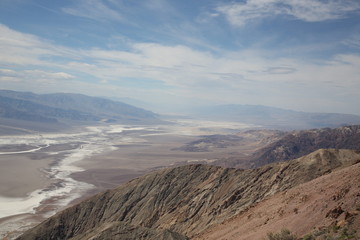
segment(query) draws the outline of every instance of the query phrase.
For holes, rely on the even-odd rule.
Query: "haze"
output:
[[[218,104],[257,104],[311,112],[331,112],[360,114],[358,105],[360,88],[359,74],[360,64],[360,2],[355,0],[340,1],[332,0],[281,1],[277,0],[216,1],[202,0],[195,1],[153,0],[146,1],[108,0],[49,1],[45,0],[1,0],[0,5],[0,85],[2,89],[40,93],[69,92],[119,99],[130,99],[152,111],[171,112],[182,110],[195,105]]]

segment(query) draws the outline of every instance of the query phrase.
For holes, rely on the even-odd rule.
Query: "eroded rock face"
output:
[[[138,226],[133,226],[121,221],[115,221],[110,223],[101,225],[100,227],[94,228],[88,231],[84,234],[79,234],[72,238],[74,240],[86,240],[90,239],[94,240],[111,239],[143,239],[166,240],[185,240],[189,239],[185,236],[168,230],[154,229]]]
[[[200,240],[231,240],[266,239],[267,233],[275,233],[279,232],[283,229],[288,229],[300,239],[343,239],[360,239],[360,197],[360,163],[337,170],[308,182],[294,187],[288,190],[277,193],[234,217],[220,224],[216,224],[204,231],[193,239]]]
[[[138,238],[129,239],[163,239],[183,239],[197,235],[212,225],[221,223],[280,191],[286,190],[340,168],[352,165],[360,160],[360,152],[333,149],[331,150],[318,150],[308,156],[286,162],[277,163],[251,170],[228,169],[214,166],[200,165],[191,165],[158,171],[131,181],[115,189],[99,194],[52,217],[36,227],[23,234],[19,239],[121,239],[122,234],[135,234]]]
[[[349,126],[332,129],[328,128],[308,130],[298,131],[287,134],[277,141],[272,143],[255,153],[252,160],[254,168],[256,167],[275,162],[285,161],[303,156],[322,148],[350,149],[355,150],[360,150],[360,125],[355,125],[353,126]]]

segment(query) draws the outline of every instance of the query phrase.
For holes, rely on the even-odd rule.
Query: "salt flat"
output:
[[[214,157],[214,153],[186,153],[173,149],[187,142],[197,139],[201,135],[229,132],[250,127],[248,125],[229,123],[221,127],[224,123],[204,121],[177,121],[172,124],[155,126],[102,125],[85,127],[77,132],[67,133],[60,133],[34,134],[11,136],[0,136],[0,234],[4,235],[16,229],[14,218],[20,214],[26,214],[28,222],[31,217],[36,222],[57,212],[76,200],[117,185],[156,169],[173,165],[179,162],[195,162],[199,160],[208,160]],[[1,151],[1,146],[11,146],[16,150],[16,145],[29,147],[18,151]],[[9,227],[9,220],[14,228]]]

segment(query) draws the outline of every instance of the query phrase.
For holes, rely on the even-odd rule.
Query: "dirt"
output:
[[[223,239],[245,240],[264,239],[269,232],[278,232],[283,229],[288,229],[299,237],[330,226],[340,224],[349,224],[346,219],[349,214],[356,215],[360,214],[356,207],[360,202],[360,163],[331,173],[306,183],[300,185],[290,190],[278,193],[257,204],[236,216],[220,224],[210,228],[194,239],[200,240]]]

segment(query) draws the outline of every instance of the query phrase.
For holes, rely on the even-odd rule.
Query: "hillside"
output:
[[[316,129],[291,132],[283,136],[283,137],[259,150],[254,153],[251,161],[253,166],[260,166],[271,163],[281,161],[285,161],[306,155],[316,150],[323,148],[351,149],[356,150],[360,150],[360,125],[355,125],[353,126],[349,126],[331,129],[331,128]]]
[[[0,90],[0,124],[5,125],[11,125],[20,127],[29,125],[28,123],[43,123],[56,125],[61,123],[70,125],[75,124],[79,124],[96,123],[102,121],[108,122],[129,123],[140,123],[142,124],[159,122],[156,114],[152,112],[123,103],[101,98],[87,96],[79,94],[60,93],[52,94],[46,94],[40,95],[28,92],[18,92],[6,90]],[[9,123],[9,119],[14,120]]]
[[[320,150],[302,158],[273,164],[250,170],[228,169],[214,166],[200,165],[190,165],[158,171],[131,181],[115,189],[104,192],[59,213],[32,229],[23,234],[19,239],[119,239],[120,234],[130,234],[148,229],[155,231],[166,231],[177,239],[192,238],[202,233],[210,227],[224,222],[253,207],[277,193],[285,191],[337,170],[351,166],[359,162],[360,151],[334,150]],[[157,239],[149,235],[146,239]]]
[[[216,240],[235,239],[239,240],[256,239],[264,239],[268,233],[276,233],[283,229],[287,229],[292,233],[299,237],[307,236],[307,239],[336,239],[360,239],[360,170],[360,163],[340,170],[330,173],[308,182],[297,186],[287,191],[280,192],[263,201],[221,224],[216,225],[211,227],[195,238],[197,240]]]

